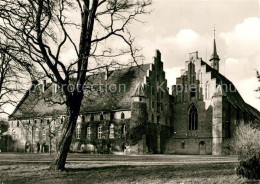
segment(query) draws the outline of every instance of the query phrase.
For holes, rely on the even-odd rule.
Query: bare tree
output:
[[[14,44],[8,46],[12,48],[4,53],[17,60],[26,60],[28,64],[35,66],[39,71],[44,73],[54,83],[58,84],[62,89],[65,96],[65,102],[67,109],[67,118],[64,124],[62,136],[56,156],[52,163],[50,168],[54,170],[63,170],[72,139],[84,93],[83,89],[87,79],[86,75],[95,71],[113,66],[118,67],[122,64],[137,63],[143,58],[139,53],[140,49],[134,46],[134,39],[129,25],[136,21],[140,21],[138,18],[143,14],[150,13],[147,9],[151,3],[151,0],[77,0],[73,2],[66,0],[1,0],[0,5],[0,34],[4,36]],[[62,57],[66,51],[72,51],[67,48],[73,48],[73,53],[75,57],[69,61]],[[7,46],[3,43],[1,43],[0,48]],[[121,62],[128,59],[128,63]]]
[[[26,74],[28,74],[25,63],[21,62],[22,61],[17,62],[11,58],[8,54],[4,54],[6,53],[4,52],[8,50],[8,47],[3,47],[0,51],[0,114],[5,114],[9,115],[8,113],[5,109],[5,107],[10,106],[15,106],[20,98],[18,96],[22,94],[28,85],[27,86],[24,82],[22,85],[22,81],[26,78]]]

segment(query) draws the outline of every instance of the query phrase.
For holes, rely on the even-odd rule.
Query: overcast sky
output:
[[[137,37],[138,44],[144,48],[143,52],[146,57],[146,62],[151,62],[155,49],[159,49],[162,54],[162,59],[164,63],[164,67],[168,81],[168,86],[175,84],[176,77],[180,76],[180,69],[184,67],[184,63],[188,58],[188,53],[198,51],[200,57],[207,62],[212,52],[214,23],[216,28],[216,37],[217,49],[220,59],[220,72],[234,83],[245,100],[245,101],[260,110],[260,100],[256,98],[257,94],[253,91],[260,85],[257,81],[255,69],[260,69],[260,20],[259,15],[260,1],[256,0],[154,0],[151,14],[145,17],[146,25],[139,24],[134,26],[134,33]]]
[[[190,52],[198,51],[200,57],[207,62],[212,53],[214,24],[216,28],[216,37],[217,49],[220,59],[220,72],[233,82],[246,102],[260,110],[260,101],[257,97],[255,90],[260,85],[257,81],[256,76],[256,69],[260,70],[260,20],[259,16],[260,0],[153,0],[152,13],[141,18],[147,22],[144,24],[136,23],[132,25],[132,32],[136,39],[136,44],[143,47],[143,53],[146,58],[145,62],[151,62],[157,48],[161,51],[165,69],[169,87],[175,84],[176,77],[180,77],[180,71],[184,66]],[[71,59],[74,55],[68,47],[62,57]],[[78,39],[79,32],[72,35],[73,39]],[[13,108],[7,108],[8,112],[12,112]],[[75,15],[76,19],[80,18]]]

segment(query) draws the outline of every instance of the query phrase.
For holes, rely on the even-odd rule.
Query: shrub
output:
[[[239,162],[240,160],[239,165],[237,169],[237,174],[241,176],[245,177],[249,179],[260,179],[260,132],[257,128],[252,128],[249,124],[245,125],[243,124],[238,127],[236,131],[236,141],[235,145],[238,156]]]

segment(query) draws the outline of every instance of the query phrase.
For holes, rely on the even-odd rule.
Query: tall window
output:
[[[208,81],[205,86],[205,99],[211,98],[210,97],[210,85]]]
[[[82,122],[85,122],[85,117],[86,116],[82,115]]]
[[[122,135],[126,135],[126,125],[122,125],[121,132],[122,130]]]
[[[78,124],[76,131],[76,139],[80,139],[80,135],[81,131],[80,130],[80,126]]]
[[[39,140],[39,129],[37,127],[35,130],[35,139],[38,140]]]
[[[101,139],[102,137],[102,125],[99,125],[98,128],[98,139]]]
[[[153,124],[154,120],[154,114],[152,114],[151,117],[151,121]]]
[[[91,129],[90,124],[87,128],[87,139],[90,139],[91,137]]]
[[[125,119],[125,115],[122,111],[121,115],[121,119]]]
[[[47,130],[43,129],[42,136],[43,136],[43,140],[46,140],[46,131]]]
[[[193,104],[190,109],[189,112],[189,130],[197,130],[198,128],[198,116],[197,109],[194,104]]]
[[[90,116],[90,121],[94,121],[94,115],[92,113]]]
[[[114,128],[114,124],[111,124],[110,127],[109,138],[113,139],[115,136]]]
[[[17,127],[19,127],[19,121],[17,121]]]

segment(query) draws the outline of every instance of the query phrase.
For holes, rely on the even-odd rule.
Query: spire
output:
[[[210,61],[216,59],[220,60],[218,55],[217,52],[216,46],[215,35],[215,25],[214,28],[214,37],[213,48],[213,52],[210,58]]]
[[[213,52],[209,60],[211,63],[211,67],[218,71],[219,71],[219,60],[220,60],[218,55],[217,52],[215,37],[215,24],[214,27],[214,35],[213,48]]]

